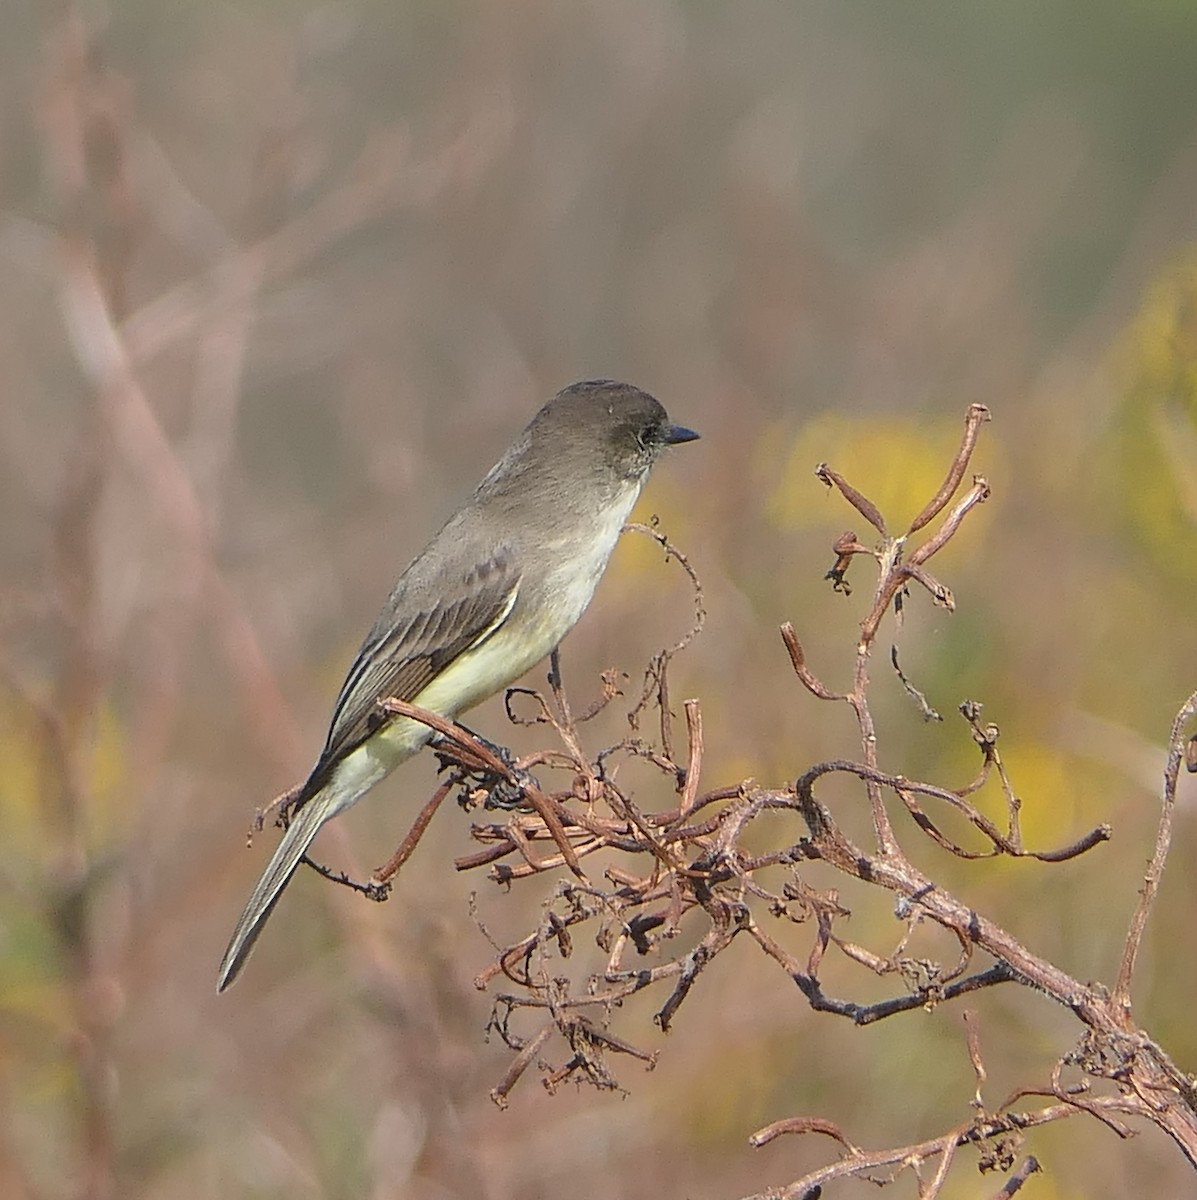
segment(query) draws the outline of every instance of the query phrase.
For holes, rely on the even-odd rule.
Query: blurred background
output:
[[[971,697],[1000,725],[1029,843],[1053,847],[1109,820],[1114,841],[1069,864],[959,863],[919,845],[921,865],[1079,979],[1110,979],[1155,830],[1165,738],[1197,665],[1197,7],[1177,0],[1007,0],[1006,4],[631,0],[151,2],[8,4],[0,65],[0,1193],[11,1197],[734,1197],[785,1183],[828,1158],[828,1145],[787,1138],[752,1151],[748,1134],[786,1115],[824,1115],[870,1149],[931,1137],[967,1117],[974,1086],[957,1005],[857,1029],[811,1011],[775,965],[737,944],[698,985],[667,1036],[650,1023],[659,995],[614,1014],[613,1031],[662,1054],[654,1072],[620,1060],[622,1094],[521,1083],[504,1113],[487,1098],[511,1059],[485,1032],[492,1000],[472,983],[494,954],[472,911],[499,941],[530,929],[554,880],[503,890],[451,867],[470,848],[467,816],[446,807],[383,906],[302,873],[287,893],[238,986],[217,998],[215,966],[274,835],[244,841],[255,809],[308,771],[347,663],[396,575],[546,398],[573,379],[607,375],[643,385],[704,439],[667,457],[642,500],[701,573],[709,614],[705,634],[673,667],[673,697],[700,697],[706,727],[705,785],[786,782],[815,761],[855,753],[849,713],[801,691],[776,632],[790,619],[827,684],[845,686],[871,577],[858,561],[848,599],[823,582],[835,537],[862,522],[812,474],[828,460],[903,527],[940,483],[972,401],[993,410],[973,464],[995,491],[935,565],[958,599],[952,616],[914,595],[902,631],[902,666],[946,720],[928,726],[881,663],[873,684],[883,766],[952,787],[974,774],[977,754],[955,706]],[[631,675],[690,624],[689,585],[646,539],[628,537],[564,656],[566,684],[581,707],[608,666]],[[1179,1152],[1151,1131],[1129,1142],[1082,1117],[1036,1133],[1028,1146],[1048,1168],[1025,1188],[1037,1198],[1184,1194],[1193,1186]],[[1135,991],[1139,1017],[1185,1068],[1197,1063],[1191,923],[1197,892],[1190,788]],[[1039,996],[1010,986],[976,998],[993,1107],[1017,1086],[1044,1084],[1079,1030]],[[388,857],[434,780],[431,763],[411,763],[320,840],[321,857],[360,876]],[[885,954],[900,933],[883,898],[853,897],[852,936]],[[959,1155],[950,1195],[988,1197],[1000,1186]],[[828,984],[864,1000],[894,990],[829,962]],[[470,724],[526,749],[493,701]],[[586,734],[597,748],[627,729],[616,705]],[[583,940],[564,969],[584,978],[605,956]]]

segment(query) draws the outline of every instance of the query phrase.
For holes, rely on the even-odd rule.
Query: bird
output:
[[[285,831],[237,922],[218,971],[218,991],[223,992],[238,975],[272,911],[321,827],[351,806],[432,738],[432,730],[414,719],[387,714],[379,705],[392,697],[452,719],[508,686],[554,650],[587,609],[629,514],[664,449],[697,439],[696,431],[672,423],[659,400],[628,383],[599,379],[573,383],[545,403],[464,503],[401,574],[351,666],[336,701],[324,746],[307,780],[289,795]]]

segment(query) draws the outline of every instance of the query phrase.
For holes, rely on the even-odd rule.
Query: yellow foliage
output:
[[[1197,253],[1194,249],[1163,274],[1150,290],[1140,311],[1121,339],[1116,354],[1116,372],[1125,379],[1120,417],[1114,436],[1119,492],[1137,534],[1159,568],[1188,580],[1197,574],[1197,330]]]
[[[1078,812],[1078,802],[1083,800],[1087,781],[1062,754],[1059,747],[1036,741],[1024,736],[1002,747],[1003,759],[1016,795],[1022,800],[1020,818],[1024,844],[1033,849],[1050,849],[1073,840],[1085,825],[1085,815]],[[992,812],[998,794],[995,789],[987,811]]]
[[[1162,274],[1150,289],[1143,306],[1131,326],[1123,350],[1134,370],[1132,388],[1143,399],[1164,400],[1181,404],[1192,417],[1197,411],[1197,249],[1193,249]]]
[[[47,861],[46,856],[57,853],[57,792],[71,766],[58,761],[56,748],[47,742],[45,732],[38,719],[24,704],[0,698],[0,761],[4,761],[4,771],[0,773],[0,812],[4,812],[7,853],[13,857],[14,867]],[[126,796],[127,746],[123,728],[112,707],[105,705],[96,715],[86,736],[77,740],[87,748],[72,784],[82,790],[76,800],[84,806],[80,821],[91,850],[123,837],[127,826]]]
[[[675,544],[684,542],[686,521],[683,508],[684,494],[674,483],[655,480],[652,491],[638,502],[629,518],[629,522],[655,527]],[[611,562],[617,578],[626,574],[634,578],[659,567],[664,557],[664,551],[654,539],[638,533],[629,533],[620,538],[617,557]]]
[[[39,733],[33,716],[24,708],[0,698],[0,760],[5,764],[0,776],[0,810],[4,815],[7,844],[24,846],[35,841],[43,817],[44,789],[41,774],[43,767]]]
[[[61,751],[38,716],[25,702],[0,694],[0,810],[4,815],[4,838],[0,864],[8,880],[21,882],[0,901],[0,1019],[18,1029],[52,1031],[57,1038],[68,1035],[74,1020],[61,974],[58,920],[51,913],[63,901],[55,889],[65,885],[61,873],[64,857],[72,856],[74,829],[81,831],[82,853],[90,860],[127,841],[131,815],[126,787],[127,755],[124,732],[113,710],[106,706],[77,737],[81,761],[77,767],[61,762]],[[13,1048],[0,1033],[0,1064]],[[68,818],[64,805],[78,804],[82,810]],[[53,1090],[59,1084],[42,1082]]]
[[[776,428],[766,432],[761,441],[758,461],[763,475],[777,482],[767,507],[772,520],[784,530],[826,525],[829,516],[822,506],[812,505],[813,488],[823,486],[812,482],[813,470],[825,460],[879,508],[892,533],[899,533],[923,508],[942,483],[962,435],[962,423],[957,420],[932,422],[914,417],[829,411],[806,423],[787,447]],[[857,530],[867,542],[869,530]],[[846,508],[844,516],[859,520]],[[987,450],[992,454],[992,443],[987,439]]]
[[[102,847],[113,841],[123,841],[133,816],[131,795],[128,786],[128,750],[124,727],[113,707],[105,703],[96,715],[86,770],[90,801],[87,825],[89,837],[95,847]]]

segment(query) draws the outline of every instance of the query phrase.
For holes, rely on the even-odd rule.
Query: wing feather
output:
[[[411,612],[405,607],[403,580],[363,643],[343,685],[335,707],[326,744],[313,774],[313,781],[368,738],[385,719],[378,709],[378,702],[392,697],[411,702],[458,656],[490,636],[507,618],[518,594],[519,578],[508,554],[501,551],[454,581],[437,580],[439,587],[431,591],[441,597],[432,607]]]

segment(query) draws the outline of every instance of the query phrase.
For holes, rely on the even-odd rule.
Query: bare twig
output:
[[[461,783],[463,777],[459,774],[454,774],[451,778],[442,783],[422,808],[411,829],[392,857],[382,866],[375,869],[371,875],[371,884],[380,885],[389,882],[413,853],[420,839],[443,801],[452,789]]]
[[[1138,953],[1170,849],[1178,778],[1181,763],[1185,754],[1184,730],[1197,713],[1197,693],[1193,693],[1182,706],[1173,721],[1169,739],[1169,750],[1163,778],[1161,810],[1154,851],[1146,872],[1138,903],[1132,917],[1111,999],[1121,1010],[1129,1028],[1131,1020],[1131,1005],[1130,992]]]
[[[963,439],[943,484],[934,496],[909,526],[907,534],[913,534],[933,520],[954,495],[963,477],[976,445],[981,426],[990,419],[989,410],[982,404],[971,404],[966,415]]]
[[[754,1194],[744,1200],[800,1200],[814,1189],[839,1179],[853,1177],[872,1177],[885,1168],[909,1168],[943,1155],[948,1148],[976,1145],[1074,1116],[1081,1110],[1069,1103],[1063,1103],[1024,1113],[1009,1113],[987,1120],[970,1122],[957,1127],[945,1135],[917,1143],[871,1152],[856,1150],[837,1162],[809,1173],[782,1188],[766,1194]],[[1104,1097],[1096,1104],[1099,1111],[1110,1113],[1124,1111],[1133,1107],[1120,1097]],[[796,1128],[779,1132],[827,1132],[818,1128],[804,1128],[800,1123]],[[754,1135],[749,1142],[760,1144],[755,1140],[775,1126],[770,1126]]]
[[[683,787],[678,814],[677,822],[684,822],[691,815],[697,797],[701,774],[704,748],[701,710],[697,700],[691,699],[684,702],[687,725],[689,748],[689,757],[685,771]]]
[[[1037,1159],[1033,1156],[1028,1156],[1020,1167],[994,1195],[991,1200],[1008,1200],[1016,1194],[1028,1180],[1031,1175],[1038,1172],[1042,1169]]]
[[[831,691],[811,672],[806,662],[805,653],[792,624],[786,621],[780,628],[781,635],[796,674],[806,688],[817,698],[832,701],[846,699],[844,694]]]
[[[381,702],[379,706],[383,711],[419,722],[439,733],[448,743],[464,749],[475,761],[496,777],[505,779],[519,787],[530,803],[537,811],[550,831],[571,871],[580,878],[585,878],[574,850],[570,843],[552,800],[527,780],[519,777],[487,746],[467,730],[441,715],[393,698]]]
[[[883,517],[876,505],[827,463],[821,463],[815,469],[816,476],[830,488],[835,487],[860,514],[883,537],[888,537],[886,525]]]
[[[517,989],[500,997],[505,1021],[522,1008],[544,1013],[569,1051],[563,1061],[541,1063],[541,1077],[550,1088],[571,1077],[613,1087],[603,1056],[608,1051],[643,1054],[595,1023],[635,993],[664,985],[670,990],[656,1017],[662,1030],[673,1024],[698,981],[742,932],[787,974],[811,1008],[863,1025],[946,1003],[1000,984],[1020,983],[1067,1008],[1083,1031],[1080,1047],[1063,1057],[1047,1093],[1054,1103],[1029,1113],[1013,1111],[1014,1098],[990,1115],[981,1096],[986,1073],[974,1020],[967,1015],[968,1051],[975,1081],[972,1118],[935,1138],[875,1154],[858,1150],[832,1123],[805,1117],[776,1121],[756,1136],[760,1145],[786,1132],[818,1132],[837,1139],[847,1152],[841,1161],[805,1176],[771,1196],[805,1197],[835,1178],[911,1168],[919,1175],[920,1197],[940,1197],[962,1146],[976,1146],[982,1170],[1013,1171],[1023,1130],[1084,1112],[1120,1134],[1129,1132],[1128,1117],[1148,1121],[1167,1133],[1197,1167],[1197,1087],[1147,1033],[1134,1027],[1126,994],[1081,982],[1035,952],[1009,930],[946,890],[908,858],[888,809],[894,799],[935,846],[963,860],[1000,855],[1053,863],[1075,858],[1110,838],[1109,826],[1100,825],[1061,847],[1037,850],[1023,845],[1019,798],[998,751],[998,729],[982,722],[979,703],[960,706],[983,761],[977,777],[956,790],[882,770],[869,696],[871,660],[880,623],[914,583],[950,608],[952,592],[926,570],[927,561],[960,532],[969,513],[990,494],[983,478],[960,490],[986,410],[973,406],[960,448],[943,486],[912,526],[913,533],[940,516],[939,528],[916,548],[889,537],[873,552],[847,534],[836,543],[839,583],[849,560],[865,553],[878,563],[877,583],[855,646],[851,690],[835,693],[810,671],[804,646],[789,622],[780,629],[790,662],[803,687],[819,700],[846,702],[854,716],[861,760],[833,759],[808,767],[784,790],[751,783],[699,793],[704,738],[698,702],[686,701],[689,754],[681,767],[672,745],[667,650],[654,659],[631,718],[634,731],[649,704],[660,709],[660,744],[630,736],[586,759],[558,673],[551,675],[552,706],[538,696],[533,724],[554,730],[564,749],[538,751],[537,762],[570,771],[574,782],[534,816],[474,828],[485,849],[458,861],[459,868],[489,865],[496,880],[507,883],[561,866],[567,845],[575,855],[641,856],[644,867],[605,860],[602,881],[559,885],[536,929],[504,948],[478,980],[481,986],[502,975]],[[896,946],[883,953],[841,936],[840,923],[849,917],[834,888],[818,891],[803,876],[812,860],[839,875],[891,893],[902,932]],[[1127,980],[1166,849],[1184,726],[1197,710],[1197,694],[1176,720],[1157,855],[1123,961]],[[873,828],[871,845],[856,845],[817,793],[832,775],[857,780],[867,796]],[[859,968],[904,983],[898,994],[870,1003],[828,993],[822,979],[828,954],[837,953]],[[619,762],[630,756],[652,765],[680,797],[675,807],[656,807],[616,783]],[[578,953],[577,927],[589,924],[604,958],[602,966],[577,986],[558,965]],[[952,934],[960,951],[945,965],[911,953],[915,930],[934,925]],[[752,832],[760,818],[783,811],[799,815],[806,836],[763,846]],[[828,468],[823,477],[883,534],[886,525],[865,496]],[[765,928],[769,919],[811,927],[808,951],[795,954]],[[987,817],[973,797],[996,775],[1008,814],[1002,825]],[[944,831],[935,806],[946,806],[982,843],[975,850]],[[500,1089],[503,1098],[529,1065],[528,1043],[511,1039],[518,1060]],[[1033,1170],[1030,1159],[1005,1182],[1004,1195],[1017,1193]],[[1059,1075],[1065,1064],[1101,1087],[1066,1087]],[[897,666],[896,670],[927,713],[932,708]],[[550,829],[545,811],[559,817],[560,831]],[[669,943],[683,930],[687,940],[676,950]],[[502,764],[473,760],[502,775]],[[542,1026],[537,1053],[549,1052]],[[559,854],[538,851],[551,838]]]
[[[638,729],[640,715],[655,696],[659,712],[661,743],[666,760],[673,761],[671,713],[668,690],[668,666],[673,657],[685,650],[703,630],[706,618],[705,598],[699,578],[688,558],[656,528],[638,523],[627,523],[623,530],[648,535],[664,549],[666,561],[672,559],[678,562],[688,576],[693,589],[694,616],[691,626],[679,641],[655,654],[646,672],[644,686],[640,699],[627,716],[633,730]]]

